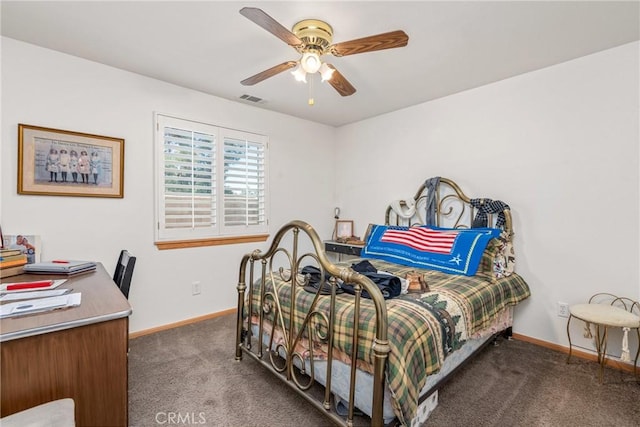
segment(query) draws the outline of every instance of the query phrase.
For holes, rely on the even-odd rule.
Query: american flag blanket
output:
[[[386,300],[388,319],[388,335],[390,350],[386,371],[386,379],[391,395],[395,413],[403,424],[414,418],[418,404],[419,392],[424,386],[428,375],[438,372],[446,357],[461,346],[471,336],[489,325],[494,316],[509,306],[515,305],[530,296],[529,287],[519,275],[515,274],[491,282],[475,276],[452,275],[430,270],[422,270],[378,260],[369,260],[377,269],[389,272],[399,277],[405,277],[408,271],[422,272],[430,290],[422,294],[410,294]],[[336,309],[334,347],[339,353],[352,354],[354,296],[346,293],[337,295]],[[374,361],[373,343],[375,336],[375,308],[370,300],[362,299],[359,324],[358,357],[358,366],[372,366]],[[282,313],[277,313],[278,319],[273,318],[274,310],[267,309],[267,318],[277,325],[289,325],[291,301],[291,283],[268,275],[264,290],[278,298]],[[296,312],[293,330],[299,330],[307,313],[313,310],[328,316],[331,297],[320,295],[312,308],[315,295],[300,287],[295,290]],[[255,283],[252,289],[252,318],[257,318],[260,308],[265,308],[265,302],[260,304],[260,283]],[[311,330],[322,330],[324,326],[313,323]],[[355,259],[341,265],[348,266],[361,260]],[[312,357],[319,357],[316,351]]]
[[[471,276],[475,274],[485,249],[490,240],[499,236],[502,231],[495,228],[447,229],[431,226],[410,227],[378,225],[373,225],[361,254],[362,258],[374,258],[419,268],[433,269],[452,274],[462,274]]]

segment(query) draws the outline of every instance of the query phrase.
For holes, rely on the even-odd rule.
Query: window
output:
[[[157,216],[156,243],[161,248],[182,247],[265,240],[268,229],[267,190],[267,137],[265,136],[157,114],[156,119],[156,210]]]

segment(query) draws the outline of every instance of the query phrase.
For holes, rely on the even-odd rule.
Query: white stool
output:
[[[640,316],[633,313],[634,308],[640,310],[640,304],[637,302],[624,297],[619,297],[609,294],[599,293],[591,297],[588,304],[582,304],[572,305],[569,307],[570,313],[567,323],[567,333],[569,341],[569,354],[567,360],[568,364],[571,357],[572,349],[572,345],[570,333],[570,322],[573,317],[577,318],[585,322],[590,335],[590,324],[594,324],[596,328],[596,333],[595,342],[597,353],[597,360],[600,365],[599,382],[602,383],[604,366],[606,362],[607,336],[609,327],[618,327],[623,328],[623,361],[628,354],[628,347],[627,334],[629,330],[635,329],[639,340],[639,345],[634,362],[634,376],[636,376],[638,356],[640,355]],[[609,304],[594,303],[595,298],[605,296],[611,297],[614,300]],[[617,303],[623,307],[613,306]],[[604,330],[601,334],[601,326]]]

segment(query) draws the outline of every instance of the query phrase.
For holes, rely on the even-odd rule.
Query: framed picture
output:
[[[336,220],[336,235],[337,239],[341,239],[348,238],[353,236],[354,226],[352,220]]]
[[[31,263],[40,262],[41,256],[41,239],[39,235],[30,235],[23,234],[19,235],[7,235],[3,236],[4,240],[5,249],[18,249],[27,256],[27,263]]]
[[[28,125],[18,124],[18,194],[73,196],[123,198],[124,186],[124,139]]]

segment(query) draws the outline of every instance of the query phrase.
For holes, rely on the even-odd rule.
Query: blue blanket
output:
[[[460,274],[470,276],[475,275],[483,253],[489,241],[499,236],[502,230],[495,228],[450,229],[431,226],[411,227],[373,225],[361,253],[361,258],[372,258],[414,267],[436,270],[452,274]]]

